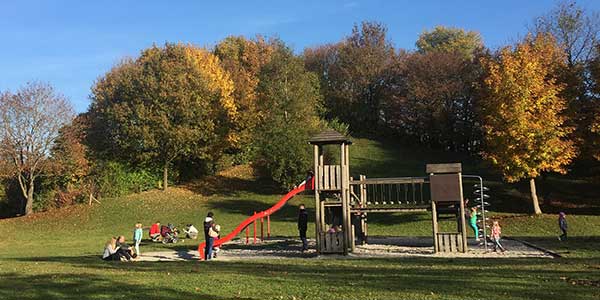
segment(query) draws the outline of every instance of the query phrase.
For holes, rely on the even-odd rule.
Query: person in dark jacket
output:
[[[298,221],[298,229],[300,238],[302,241],[303,246],[301,251],[303,252],[307,250],[308,250],[308,244],[306,235],[307,229],[308,218],[308,214],[305,208],[305,204],[300,204],[299,208]]]
[[[204,221],[203,225],[205,240],[205,244],[204,259],[209,261],[212,257],[212,252],[214,240],[214,238],[209,235],[209,231],[212,227],[214,224],[213,213],[209,211]]]
[[[562,233],[559,237],[558,239],[562,241],[567,239],[567,232],[568,226],[566,218],[566,214],[564,212],[560,212],[559,215],[558,224],[560,229]]]

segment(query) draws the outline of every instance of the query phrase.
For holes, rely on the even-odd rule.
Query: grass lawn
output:
[[[426,258],[378,259],[278,259],[237,261],[139,263],[108,263],[99,259],[104,243],[111,235],[124,234],[130,240],[134,222],[141,221],[146,227],[156,220],[181,226],[187,223],[200,224],[207,211],[214,211],[217,221],[227,232],[254,211],[265,209],[277,201],[281,195],[267,184],[245,177],[228,174],[164,192],[153,191],[112,199],[102,199],[102,204],[89,207],[83,205],[36,214],[28,217],[0,220],[0,294],[0,299],[600,299],[600,216],[589,213],[569,214],[570,240],[559,243],[555,214],[532,217],[520,211],[520,207],[507,207],[507,203],[517,204],[523,192],[519,185],[509,186],[493,180],[497,193],[491,202],[497,205],[492,217],[500,220],[506,235],[526,240],[559,252],[565,257],[558,259],[460,259]],[[358,139],[351,149],[351,173],[364,173],[370,177],[424,175],[424,161],[433,154],[404,155],[408,150],[389,149],[376,142]],[[369,215],[370,235],[429,236],[431,227],[429,213]],[[309,195],[295,198],[272,218],[273,235],[295,236],[295,221],[297,206],[305,202],[311,210],[315,201]],[[187,241],[177,245],[144,244],[141,251],[167,249],[196,248],[198,244]],[[551,177],[561,189],[582,184]],[[551,192],[557,198],[566,197],[570,190],[556,190]],[[477,173],[480,167],[474,163],[464,167],[470,173]],[[590,198],[582,198],[576,205],[594,205]],[[435,156],[440,161],[454,161],[462,158]],[[588,188],[581,194],[596,197]]]

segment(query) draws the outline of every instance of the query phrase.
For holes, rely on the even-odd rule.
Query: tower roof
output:
[[[321,144],[319,145],[328,144],[352,144],[352,142],[349,138],[334,130],[330,129],[326,129],[326,130],[310,138],[309,141],[310,144]]]

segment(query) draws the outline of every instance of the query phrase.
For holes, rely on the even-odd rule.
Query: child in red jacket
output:
[[[160,223],[158,220],[156,223],[151,226],[150,230],[149,235],[153,242],[154,241],[160,241],[161,239],[160,227]]]

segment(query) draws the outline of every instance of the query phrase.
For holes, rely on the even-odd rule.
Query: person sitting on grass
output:
[[[137,257],[137,255],[134,251],[129,245],[125,243],[125,237],[123,236],[118,236],[117,240],[116,241],[116,245],[118,248],[117,253],[128,261],[132,261],[132,259]]]
[[[103,254],[102,259],[106,261],[120,261],[121,259],[119,252],[118,254],[119,247],[117,247],[116,242],[117,242],[116,238],[113,237],[106,243]]]
[[[567,239],[567,232],[568,226],[566,218],[566,214],[564,212],[560,212],[559,215],[558,224],[560,229],[562,233],[558,238],[558,240],[563,241]]]
[[[497,252],[498,247],[503,253],[506,249],[500,244],[501,234],[501,228],[498,222],[499,221],[493,221],[493,223],[491,235],[491,240],[493,241],[494,245],[494,252]]]
[[[197,239],[199,232],[197,228],[192,224],[188,224],[184,230],[184,233],[185,231],[187,237],[191,239]]]
[[[159,241],[162,239],[160,230],[161,226],[160,225],[160,221],[156,221],[156,223],[151,226],[149,233],[150,238],[155,242]]]

